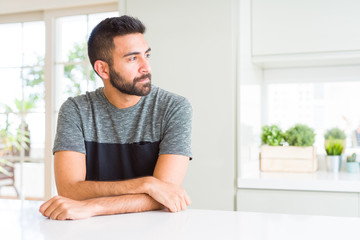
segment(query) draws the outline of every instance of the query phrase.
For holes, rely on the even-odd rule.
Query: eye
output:
[[[136,60],[136,56],[132,56],[129,60],[131,61],[135,61]]]
[[[145,56],[146,58],[150,58],[151,54],[150,56],[150,53],[146,53]]]

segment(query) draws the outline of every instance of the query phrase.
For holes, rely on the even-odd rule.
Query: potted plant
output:
[[[261,136],[262,140],[262,144],[265,144],[271,146],[281,146],[281,145],[284,141],[283,135],[284,137],[284,135],[281,129],[276,125],[274,124],[270,126],[266,125],[262,127],[262,134]]]
[[[353,153],[352,155],[347,157],[347,161],[346,161],[347,163],[346,164],[347,172],[352,173],[359,173],[359,164],[356,160],[357,155],[355,154],[357,153]]]
[[[325,133],[324,135],[325,143],[330,140],[333,139],[341,140],[343,141],[344,149],[346,146],[346,135],[344,131],[339,128],[335,127],[334,128],[328,129]]]
[[[341,155],[344,149],[344,140],[338,139],[330,139],[326,141],[325,142],[325,150],[327,154],[326,159],[326,163],[328,171],[336,172],[340,172],[341,166],[342,157]]]
[[[325,140],[324,146],[325,144],[325,150],[327,154],[326,159],[326,164],[328,171],[337,172],[341,171],[341,166],[342,158],[341,156],[345,148],[346,140],[346,135],[344,131],[339,128],[335,127],[330,129],[329,129],[325,132],[324,136]]]
[[[286,131],[284,135],[285,140],[289,145],[290,146],[297,146],[304,147],[313,146],[313,145],[315,141],[315,135],[314,130],[306,125],[302,124],[296,124],[296,125]]]
[[[340,129],[335,127],[335,128],[328,129],[325,134],[324,136],[325,140],[335,139],[339,139],[344,140],[346,139],[346,135],[344,131]]]
[[[303,124],[296,124],[284,133],[275,125],[263,127],[262,138],[262,142],[260,164],[261,171],[271,171],[294,172],[311,172],[316,171],[317,167],[316,152],[313,146],[315,139],[315,133],[311,128]]]

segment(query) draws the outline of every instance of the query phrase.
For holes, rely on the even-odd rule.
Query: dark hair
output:
[[[113,41],[114,37],[119,36],[136,33],[144,33],[146,29],[142,22],[136,18],[125,15],[119,17],[107,18],[100,22],[92,31],[89,38],[88,43],[88,53],[89,59],[94,69],[94,61],[100,60],[104,61],[111,65],[112,65],[112,51],[115,46]]]

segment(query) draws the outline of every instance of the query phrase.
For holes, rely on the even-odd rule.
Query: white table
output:
[[[83,239],[91,240],[122,239],[191,239],[201,240],[206,239],[238,239],[245,240],[252,239],[257,240],[261,239],[272,240],[295,240],[299,239],[303,240],[314,239],[323,240],[360,239],[360,218],[354,218],[276,214],[256,213],[250,213],[227,211],[199,210],[191,209],[177,213],[170,213],[162,211],[95,217],[83,220],[73,221],[54,221],[43,217],[38,211],[41,202],[9,200],[0,200],[0,240],[6,240],[19,239],[23,240],[34,239],[39,240],[46,239],[57,240],[72,239],[76,240]]]

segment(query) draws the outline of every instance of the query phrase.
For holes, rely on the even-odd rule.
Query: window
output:
[[[16,196],[16,188],[21,196],[32,198],[43,198],[43,162],[45,135],[44,122],[45,122],[44,85],[45,29],[45,25],[43,21],[37,21],[33,22],[26,22],[6,24],[0,24],[0,51],[4,57],[0,58],[0,73],[2,77],[1,84],[3,86],[0,90],[0,129],[1,133],[0,138],[0,155],[1,163],[0,173],[3,179],[8,181],[11,186],[15,180],[14,189],[4,188],[0,195],[5,196]],[[10,178],[14,175],[14,179]]]
[[[63,102],[69,97],[78,95],[87,91],[94,90],[102,85],[102,81],[93,70],[87,55],[87,40],[93,28],[102,20],[108,17],[118,16],[118,12],[110,12],[106,13],[102,13],[64,17],[56,18],[56,44],[57,48],[55,56],[56,90],[56,109],[58,110]]]
[[[360,87],[359,75],[360,67],[355,65],[338,65],[340,66],[322,67],[274,68],[262,69],[262,80],[250,83],[241,83],[240,92],[240,138],[240,164],[239,171],[241,176],[246,176],[259,172],[259,154],[261,142],[261,126],[266,125],[276,124],[284,131],[298,123],[305,124],[314,129],[315,133],[315,143],[319,164],[318,171],[326,171],[325,162],[324,135],[327,130],[335,127],[344,130],[346,135],[346,143],[345,156],[354,153],[360,154],[360,118],[360,113],[357,109],[360,98],[358,91]]]
[[[301,123],[306,124],[315,130],[316,136],[315,145],[319,154],[325,154],[324,147],[324,135],[327,130],[336,127],[344,130],[347,136],[347,142],[346,144],[349,155],[357,151],[358,144],[353,137],[354,132],[359,128],[360,118],[360,111],[356,110],[360,98],[358,91],[360,83],[357,79],[358,66],[339,66],[331,68],[319,68],[287,69],[265,70],[265,86],[267,98],[265,108],[267,108],[267,124],[278,124],[284,131],[297,123]],[[303,81],[296,76],[303,76]],[[304,78],[309,80],[304,82]]]
[[[41,19],[41,21],[31,21],[4,23],[0,23],[0,51],[3,56],[0,60],[0,70],[2,87],[0,91],[0,197],[35,199],[40,200],[49,197],[55,193],[52,178],[52,155],[51,151],[56,125],[57,112],[61,105],[68,97],[77,95],[94,90],[102,85],[102,80],[94,73],[87,56],[87,39],[93,27],[106,17],[118,16],[117,3],[101,6],[45,12],[36,15],[35,19]],[[44,93],[55,93],[50,97]]]

